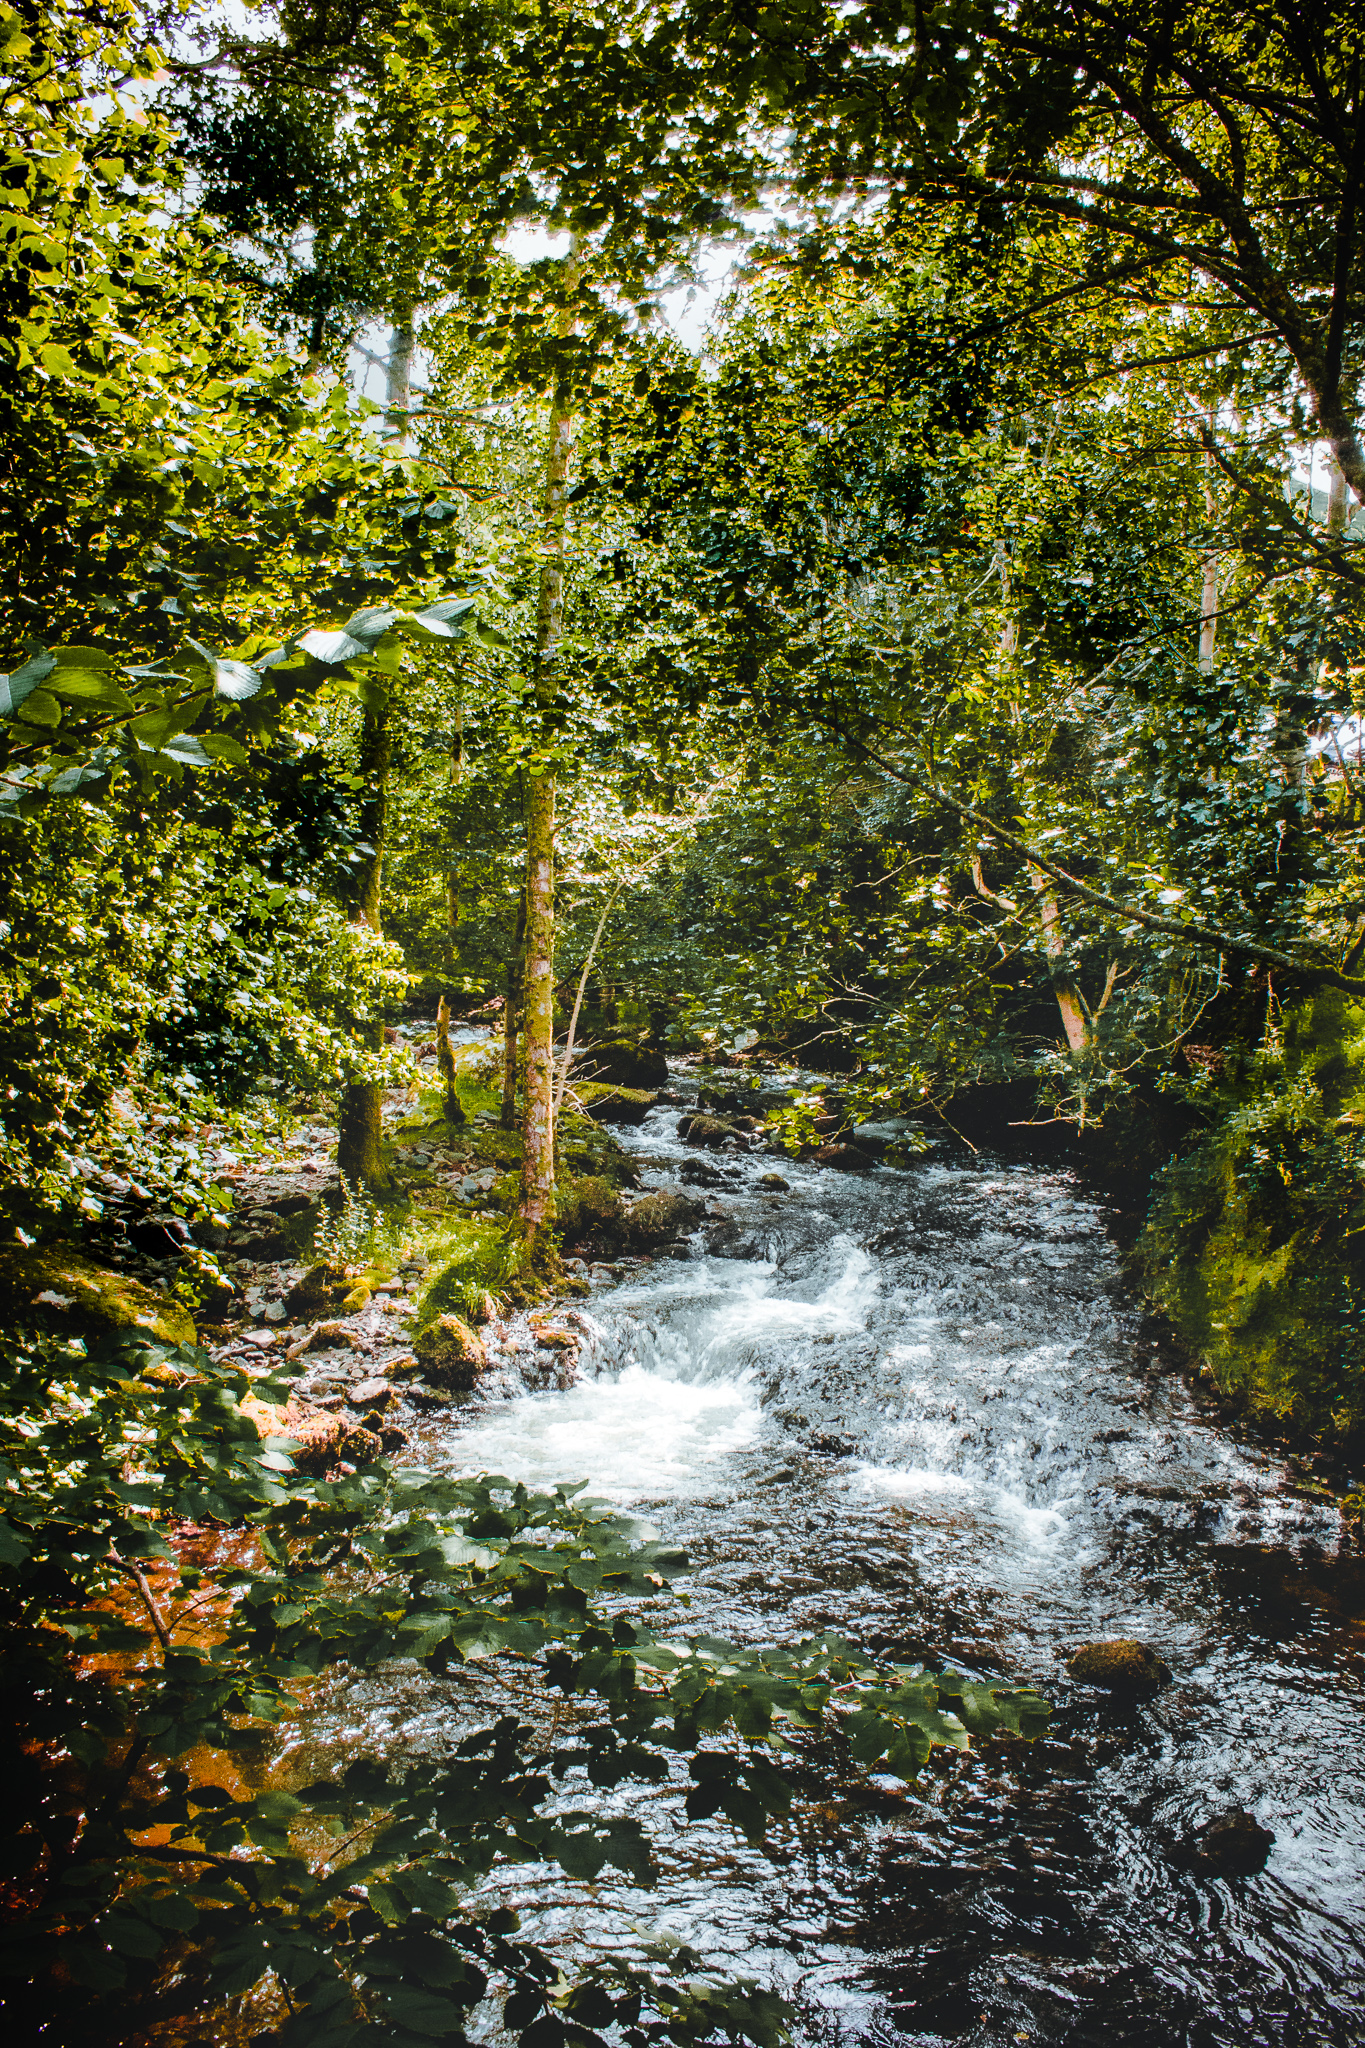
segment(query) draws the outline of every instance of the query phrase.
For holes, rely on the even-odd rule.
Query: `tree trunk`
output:
[[[507,963],[505,985],[503,1075],[500,1126],[510,1131],[514,1126],[517,1074],[517,1048],[520,1025],[525,927],[525,891],[520,894],[512,953]]]
[[[406,453],[411,399],[411,375],[415,342],[412,306],[410,302],[402,302],[394,306],[386,371],[386,430],[398,453]]]
[[[555,1215],[554,1091],[554,871],[556,780],[553,764],[544,757],[527,772],[526,817],[527,840],[524,1005],[523,1160],[520,1220],[527,1239],[533,1242]],[[546,461],[541,567],[536,626],[535,686],[538,709],[548,710],[554,693],[553,661],[562,636],[567,480],[574,439],[574,419],[565,385],[558,385],[552,407]]]
[[[458,1128],[468,1121],[457,1091],[455,1063],[450,1036],[450,1004],[448,996],[443,994],[439,1002],[436,1040],[438,1070],[441,1076],[443,1095],[443,1113],[447,1124]]]
[[[1326,525],[1329,538],[1340,538],[1345,534],[1347,523],[1347,491],[1346,480],[1341,468],[1334,455],[1329,452],[1327,463],[1329,478],[1329,490]]]
[[[362,841],[370,850],[362,855],[357,869],[352,919],[382,934],[382,877],[391,748],[387,708],[365,711],[361,738],[359,768],[365,790],[360,817]],[[339,1171],[351,1184],[383,1184],[390,1178],[383,1164],[381,1145],[381,1088],[376,1081],[356,1081],[345,1086],[339,1116]],[[367,1049],[377,1053],[383,1046],[383,1021],[376,1018],[357,1026],[357,1036]]]
[[[1051,968],[1053,986],[1069,1048],[1074,1053],[1085,1051],[1091,1041],[1084,1009],[1072,979],[1065,966],[1066,945],[1056,890],[1047,876],[1035,869],[1030,869],[1030,880],[1039,900],[1039,912],[1044,932],[1045,945]]]
[[[550,769],[527,779],[527,849],[523,1107],[523,1171],[520,1216],[528,1237],[534,1237],[554,1215],[554,988],[553,865],[555,818],[555,778]]]
[[[1201,674],[1212,675],[1215,666],[1217,625],[1219,608],[1218,557],[1210,552],[1203,557],[1198,665]],[[1217,514],[1217,504],[1211,480],[1212,454],[1206,451],[1204,494],[1206,515],[1211,527]]]
[[[363,790],[360,821],[363,842],[368,846],[357,871],[352,916],[382,935],[382,883],[391,747],[387,701],[379,708],[366,707],[361,737],[359,769]],[[359,1081],[345,1087],[339,1118],[339,1172],[353,1184],[384,1185],[390,1178],[382,1159],[381,1089],[377,1082]],[[413,345],[412,308],[410,304],[395,307],[388,359],[386,401],[389,427],[401,452],[406,440]],[[377,1018],[360,1027],[358,1035],[369,1050],[378,1052],[383,1046],[383,1024]]]

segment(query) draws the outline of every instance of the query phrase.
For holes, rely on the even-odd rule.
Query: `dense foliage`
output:
[[[521,2041],[591,2044],[614,2022],[629,2041],[780,2038],[782,2003],[756,1987],[697,1980],[696,1958],[667,1947],[571,1978],[479,1881],[515,1862],[553,1860],[579,1879],[613,1865],[649,1887],[654,1853],[639,1821],[561,1808],[564,1791],[667,1779],[675,1759],[687,1761],[686,1816],[721,1815],[755,1841],[791,1807],[790,1774],[766,1745],[777,1732],[839,1728],[860,1761],[913,1777],[936,1744],[965,1747],[971,1731],[1039,1732],[1048,1708],[1034,1693],[873,1661],[832,1638],[764,1651],[679,1634],[661,1599],[686,1558],[633,1537],[631,1520],[571,1489],[536,1495],[497,1477],[460,1482],[377,1459],[326,1480],[296,1474],[288,1435],[260,1436],[252,1405],[289,1391],[187,1349],[46,1343],[7,1344],[0,1444],[0,1593],[5,1629],[6,1772],[12,1815],[5,1879],[19,1910],[2,1955],[7,2017],[35,2037],[54,2024],[64,2041],[141,2038],[164,2021],[194,2031],[227,2005],[232,2040],[381,2042],[458,2039],[492,1981],[502,1984],[505,2022]],[[533,1664],[544,1697],[582,1703],[560,1724],[508,1715],[468,1728],[468,1692],[446,1694],[456,1726],[437,1754],[396,1767],[359,1749],[340,1774],[306,1782],[270,1763],[269,1731],[299,1714],[312,1684],[341,1663],[354,1675],[398,1657],[416,1659],[438,1692],[450,1668],[507,1656]]]
[[[556,1228],[616,1199],[588,1145],[576,1191],[556,1139],[569,1032],[635,1060],[717,1045],[839,1073],[844,1112],[1047,1125],[1148,1183],[1147,1286],[1225,1393],[1302,1437],[1353,1439],[1365,1426],[1360,1303],[1363,1185],[1365,117],[1358,10],[1067,5],[633,7],[617,0],[263,6],[230,35],[211,9],[36,0],[0,15],[0,1229],[7,1253],[97,1232],[108,1172],[185,1225],[226,1231],[230,1202],[200,1133],[334,1111],[351,1220],[392,1191],[379,1086],[415,1076],[384,1030],[406,1010],[496,1014],[506,1040],[477,1097],[509,1227],[495,1266],[530,1288],[559,1278]],[[390,1467],[310,1480],[242,1408],[246,1384],[198,1350],[160,1356],[32,1339],[5,1351],[3,1596],[19,1817],[12,1968],[62,2038],[192,2040],[229,1999],[241,2039],[456,2039],[492,1981],[527,2047],[780,2032],[768,1994],[701,1981],[686,1954],[571,1982],[478,1888],[499,1858],[649,1873],[639,1831],[545,1811],[561,1774],[656,1780],[689,1759],[688,1809],[760,1834],[791,1788],[760,1742],[773,1718],[844,1731],[857,1758],[907,1771],[969,1727],[1036,1727],[1033,1698],[877,1666],[838,1643],[763,1653],[657,1639],[651,1605],[674,1569],[591,1504]],[[254,1790],[237,1768],[326,1673],[406,1654],[431,1678],[476,1655],[517,1656],[575,1705],[573,1743],[505,1716],[401,1778],[363,1756],[336,1780]],[[701,349],[669,327],[688,286],[732,262]],[[823,1106],[808,1088],[773,1127],[799,1149]],[[467,1121],[443,1034],[445,1128]],[[488,1280],[449,1258],[452,1304]]]

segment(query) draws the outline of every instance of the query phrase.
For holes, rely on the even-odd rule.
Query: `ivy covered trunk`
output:
[[[554,1138],[554,866],[556,779],[554,763],[545,749],[526,777],[527,856],[525,902],[523,1165],[520,1219],[525,1235],[533,1242],[554,1214],[555,1159]],[[573,444],[574,420],[562,385],[552,407],[546,465],[542,563],[536,629],[536,701],[542,714],[550,708],[553,695],[553,660],[562,636],[566,484]]]
[[[382,932],[382,878],[391,749],[388,708],[366,710],[361,738],[359,768],[366,792],[361,807],[362,842],[367,848],[357,871],[353,915],[356,921],[366,923],[378,934]],[[381,1088],[378,1082],[366,1079],[350,1082],[344,1090],[338,1118],[339,1132],[338,1166],[341,1173],[350,1183],[379,1184],[387,1178],[382,1156]],[[357,1026],[356,1035],[367,1051],[378,1053],[383,1045],[383,1020],[374,1017]]]

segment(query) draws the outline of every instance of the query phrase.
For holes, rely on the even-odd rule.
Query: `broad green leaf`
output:
[[[237,741],[228,735],[217,733],[202,735],[201,743],[204,750],[210,757],[228,762],[237,766],[248,765],[250,757],[246,749]]]
[[[106,649],[82,645],[57,646],[49,651],[56,665],[63,669],[107,670],[116,665],[116,656]]]
[[[39,688],[30,692],[18,708],[16,715],[21,721],[35,726],[54,727],[61,722],[62,709],[58,699],[45,689]]]
[[[202,741],[194,735],[182,732],[168,740],[159,751],[171,759],[186,765],[204,767],[212,765],[213,758],[207,751]]]
[[[56,664],[53,656],[45,651],[35,655],[10,675],[0,675],[0,716],[10,717],[46,676],[50,675]]]
[[[57,666],[47,681],[46,687],[64,700],[91,710],[128,715],[135,711],[134,703],[112,677],[93,668],[67,667],[59,657]]]

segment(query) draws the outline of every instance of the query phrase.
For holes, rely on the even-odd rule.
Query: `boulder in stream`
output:
[[[1208,1876],[1252,1876],[1263,1870],[1275,1838],[1273,1833],[1260,1824],[1252,1813],[1236,1807],[1214,1817],[1196,1830],[1187,1845],[1187,1858],[1197,1871]]]
[[[666,1086],[669,1078],[666,1056],[661,1049],[646,1040],[638,1041],[622,1039],[598,1044],[578,1056],[584,1077],[633,1090],[648,1090]]]
[[[471,1390],[489,1362],[483,1342],[472,1328],[455,1315],[442,1315],[417,1338],[414,1349],[425,1378],[437,1387],[459,1391]]]
[[[679,1124],[679,1133],[689,1145],[715,1147],[739,1135],[735,1127],[728,1122],[708,1115],[697,1114],[686,1120],[686,1130],[681,1120]]]
[[[1135,1639],[1114,1639],[1081,1645],[1070,1656],[1067,1667],[1070,1676],[1079,1682],[1118,1694],[1133,1696],[1153,1693],[1169,1681],[1171,1674],[1167,1665],[1150,1647]]]
[[[594,1243],[606,1251],[619,1248],[625,1230],[626,1218],[625,1206],[618,1191],[604,1176],[589,1174],[576,1178],[562,1200],[558,1219],[565,1244]]]
[[[663,1189],[645,1196],[630,1211],[626,1226],[628,1240],[633,1247],[643,1250],[653,1249],[685,1236],[695,1228],[706,1212],[703,1203],[676,1190]]]
[[[593,1081],[576,1084],[573,1091],[586,1113],[593,1121],[622,1124],[641,1124],[658,1099],[652,1091],[617,1085],[609,1085]]]
[[[813,1164],[845,1171],[858,1171],[867,1170],[875,1163],[869,1154],[855,1145],[844,1142],[836,1142],[822,1145],[813,1156]]]

